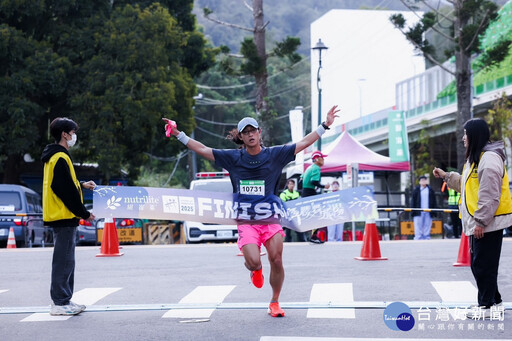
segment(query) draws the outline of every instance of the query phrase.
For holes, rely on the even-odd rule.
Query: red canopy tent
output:
[[[359,170],[368,171],[410,171],[410,166],[408,161],[398,162],[391,162],[389,157],[384,156],[370,150],[354,138],[346,131],[344,131],[335,147],[330,151],[325,159],[324,164],[321,169],[321,173],[333,173],[346,171],[347,165],[357,163]],[[312,163],[310,161],[305,163],[305,168],[309,167]]]

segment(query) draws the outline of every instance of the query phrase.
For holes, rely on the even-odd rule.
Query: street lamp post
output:
[[[197,156],[195,152],[193,150],[192,153],[192,179],[194,179],[197,173]],[[195,101],[204,99],[203,98],[203,94],[201,93],[197,94],[199,95],[193,97],[193,98]],[[195,139],[195,127],[191,134],[191,138],[194,139]],[[193,106],[194,114],[195,116],[195,105]]]
[[[319,64],[317,74],[317,79],[318,101],[318,124],[321,124],[322,120],[321,119],[321,108],[322,90],[320,81],[321,81],[320,77],[320,73],[322,66],[322,50],[324,50],[328,49],[321,40],[320,37],[318,41],[315,46],[311,49],[316,50],[317,50],[319,54]],[[321,151],[321,136],[318,140],[318,150]]]

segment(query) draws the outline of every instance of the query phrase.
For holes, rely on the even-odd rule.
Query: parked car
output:
[[[0,246],[5,247],[7,243],[9,232],[11,227],[13,228],[17,247],[31,247],[35,245],[45,246],[49,242],[53,242],[53,234],[51,228],[44,226],[42,215],[42,205],[41,196],[36,192],[26,187],[19,185],[0,184]]]
[[[92,221],[88,221],[84,219],[80,219],[78,227],[77,226],[76,243],[78,245],[92,245],[96,244],[97,236],[96,230],[98,222],[97,218]],[[92,211],[93,204],[84,204],[88,211]]]
[[[183,224],[187,243],[193,243],[213,241],[236,241],[238,238],[238,230],[236,225],[227,225],[197,222],[193,221],[185,221]],[[232,185],[227,173],[199,173],[197,176],[198,180],[193,180],[190,185],[190,190],[196,190],[218,192],[232,193],[233,191]]]

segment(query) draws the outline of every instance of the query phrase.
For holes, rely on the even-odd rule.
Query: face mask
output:
[[[67,142],[68,147],[73,147],[75,144],[77,140],[77,136],[76,134],[72,134],[71,137],[72,137],[71,140],[69,140],[65,141]]]

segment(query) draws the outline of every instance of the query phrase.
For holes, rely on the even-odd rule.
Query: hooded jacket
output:
[[[81,186],[77,179],[71,159],[67,149],[58,144],[51,144],[46,146],[42,154],[42,161],[44,165],[43,194],[43,219],[45,224],[52,227],[64,227],[77,226],[80,218],[88,219],[91,216],[83,204],[83,200]]]
[[[503,141],[490,143],[485,146],[478,165],[466,163],[462,175],[455,172],[447,172],[446,181],[449,187],[454,189],[461,194],[461,199],[459,207],[464,233],[469,236],[474,234],[474,230],[476,225],[483,227],[485,233],[500,230],[512,225],[512,201],[508,181],[508,176],[504,165],[505,157],[505,151]]]

